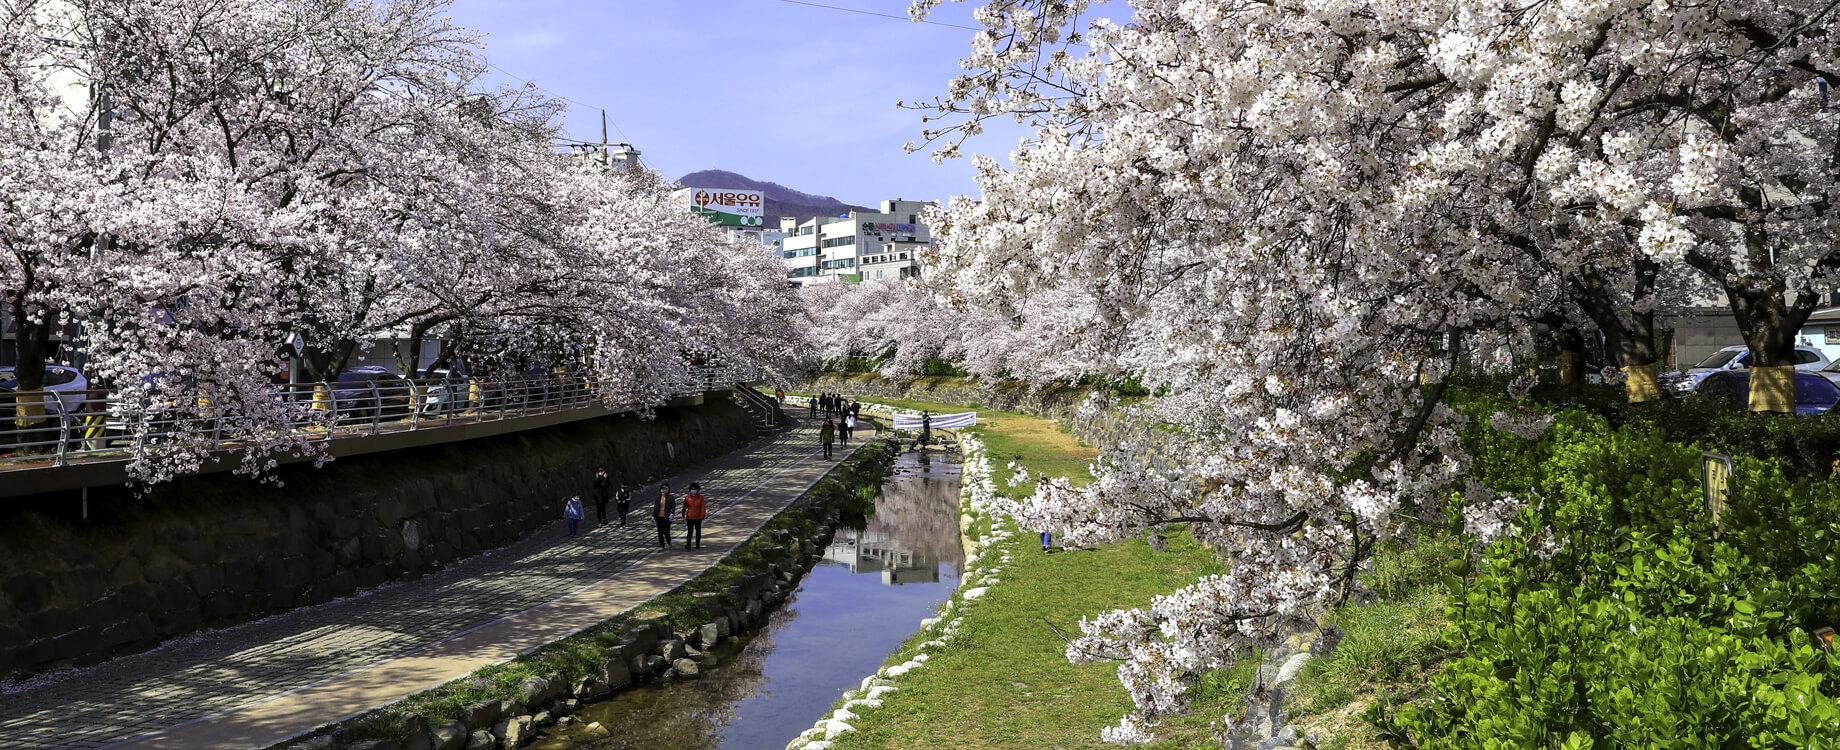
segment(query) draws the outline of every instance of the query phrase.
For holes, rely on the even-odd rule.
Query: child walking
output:
[[[566,502],[564,515],[568,528],[568,536],[572,537],[577,535],[579,524],[585,513],[579,493],[569,496]]]

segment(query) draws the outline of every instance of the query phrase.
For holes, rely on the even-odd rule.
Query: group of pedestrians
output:
[[[632,492],[628,483],[621,481],[616,491],[605,467],[601,466],[597,470],[591,482],[599,526],[608,526],[608,505],[613,504],[619,527],[627,527],[627,516],[631,509]],[[702,540],[702,525],[707,516],[707,500],[700,490],[700,484],[692,482],[682,500],[681,513],[685,526],[685,550],[700,549]],[[670,484],[660,485],[659,496],[653,504],[652,513],[658,536],[659,549],[665,549],[672,545],[672,524],[679,514],[679,504],[672,495]],[[570,537],[578,535],[580,522],[585,518],[585,511],[580,493],[575,493],[565,501],[564,516]]]
[[[846,401],[841,394],[826,393],[808,400],[811,416],[815,419],[818,409],[823,408],[826,417],[820,429],[819,436],[825,459],[831,459],[833,455],[833,446],[838,438],[847,444],[855,431],[860,414],[861,406],[860,402],[853,400]]]

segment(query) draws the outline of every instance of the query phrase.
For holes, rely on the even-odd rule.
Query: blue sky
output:
[[[637,145],[645,163],[671,180],[696,169],[719,168],[864,206],[892,198],[936,200],[977,192],[969,157],[936,165],[924,151],[909,155],[900,146],[920,138],[922,113],[896,108],[896,101],[928,101],[945,91],[975,32],[942,24],[977,27],[970,14],[981,2],[946,3],[930,17],[940,25],[907,22],[905,0],[812,0],[823,4],[904,17],[894,19],[771,0],[454,0],[449,13],[456,23],[483,34],[493,85],[527,80],[572,101],[565,125],[572,138],[599,140],[599,107],[607,108],[611,140]],[[969,151],[995,154],[1005,162],[1023,130],[1005,124],[971,140]]]

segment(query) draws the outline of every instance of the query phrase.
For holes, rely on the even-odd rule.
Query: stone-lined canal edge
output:
[[[760,628],[824,553],[846,507],[879,489],[893,463],[895,449],[888,441],[873,440],[860,447],[728,555],[700,575],[628,612],[505,664],[488,667],[434,689],[271,747],[367,750],[491,750],[516,747],[534,740],[540,730],[558,726],[584,740],[607,734],[597,723],[579,727],[572,717],[583,705],[605,699],[644,680],[694,676],[713,659],[702,650]]]
[[[931,653],[947,647],[958,635],[963,614],[1000,582],[999,575],[1012,556],[999,546],[1015,535],[1012,522],[996,513],[991,506],[996,490],[992,466],[982,443],[975,435],[960,433],[958,438],[961,451],[960,542],[965,554],[958,591],[938,608],[937,616],[922,620],[916,637],[927,638],[913,647],[918,652],[902,663],[887,665],[862,680],[859,687],[844,692],[834,710],[786,745],[786,750],[828,750],[839,735],[857,730],[863,722],[874,720],[871,712],[883,706],[882,696],[899,691],[899,677],[925,667]],[[888,408],[865,402],[866,407]]]

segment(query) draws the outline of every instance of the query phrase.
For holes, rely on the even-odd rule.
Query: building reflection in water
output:
[[[962,559],[957,523],[959,481],[957,464],[933,461],[932,451],[921,451],[900,456],[893,476],[876,500],[874,513],[860,530],[838,528],[824,558],[847,566],[853,574],[879,574],[886,585],[939,582],[941,563],[947,563],[955,570]]]

